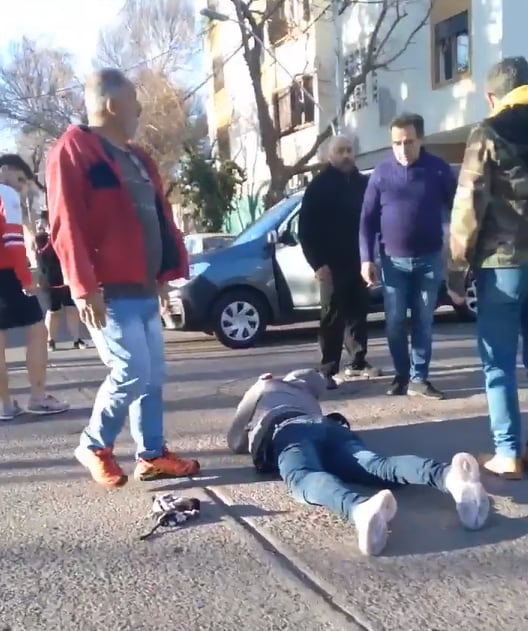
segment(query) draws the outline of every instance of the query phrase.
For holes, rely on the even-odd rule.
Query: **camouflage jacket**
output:
[[[463,271],[474,268],[514,267],[528,263],[528,86],[522,86],[527,90],[514,90],[509,96],[509,103],[500,105],[492,116],[486,119],[472,130],[467,144],[452,212],[450,233],[451,271]]]

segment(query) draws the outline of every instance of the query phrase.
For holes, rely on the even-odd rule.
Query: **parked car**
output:
[[[280,325],[312,321],[319,318],[320,308],[319,288],[312,269],[305,258],[298,240],[298,222],[303,190],[281,201],[262,215],[224,248],[191,256],[190,261],[190,279],[186,282],[175,282],[170,293],[172,313],[176,328],[214,334],[221,343],[230,348],[249,348],[259,340],[268,325]],[[468,296],[465,306],[454,306],[450,301],[444,284],[439,295],[439,305],[450,304],[464,319],[473,318],[473,299]],[[383,312],[383,297],[381,283],[370,288],[370,313]],[[467,292],[475,291],[471,281]]]
[[[192,233],[185,236],[184,239],[185,246],[189,255],[199,254],[213,250],[219,249],[228,245],[235,239],[235,236],[224,233]]]

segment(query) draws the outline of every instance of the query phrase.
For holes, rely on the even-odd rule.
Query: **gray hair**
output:
[[[329,142],[328,149],[329,155],[333,152],[337,146],[339,144],[343,141],[345,141],[352,146],[352,149],[354,149],[354,139],[352,135],[342,133],[331,137]]]
[[[528,62],[525,57],[520,56],[505,58],[492,66],[487,75],[486,88],[487,92],[500,99],[516,88],[524,85],[528,85]]]
[[[121,70],[114,68],[104,68],[92,74],[87,80],[85,87],[85,106],[89,117],[103,113],[106,109],[107,100],[117,96],[129,84],[129,80]]]

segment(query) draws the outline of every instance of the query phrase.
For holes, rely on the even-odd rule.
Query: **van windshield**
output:
[[[254,222],[241,232],[232,244],[237,245],[249,242],[261,238],[270,231],[278,228],[281,223],[287,218],[292,210],[299,204],[302,199],[302,194],[296,194],[286,199],[282,200],[277,204],[266,211]]]

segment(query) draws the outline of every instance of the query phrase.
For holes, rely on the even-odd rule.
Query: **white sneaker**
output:
[[[454,499],[461,524],[467,529],[476,530],[482,528],[488,518],[490,507],[490,503],[488,495],[480,481],[480,472],[478,462],[471,454],[461,452],[454,455],[451,465],[445,476],[445,486]]]
[[[358,546],[362,554],[376,556],[384,549],[388,538],[388,523],[395,517],[397,510],[397,503],[395,498],[391,491],[387,490],[382,490],[372,497],[355,508],[352,515],[357,530],[358,540]]]
[[[62,413],[70,409],[70,405],[68,403],[60,401],[52,395],[48,394],[41,400],[30,400],[26,408],[28,413],[39,415],[46,415]]]
[[[0,421],[9,421],[24,413],[24,410],[21,408],[16,400],[13,400],[11,404],[6,406],[7,405],[0,406]]]

